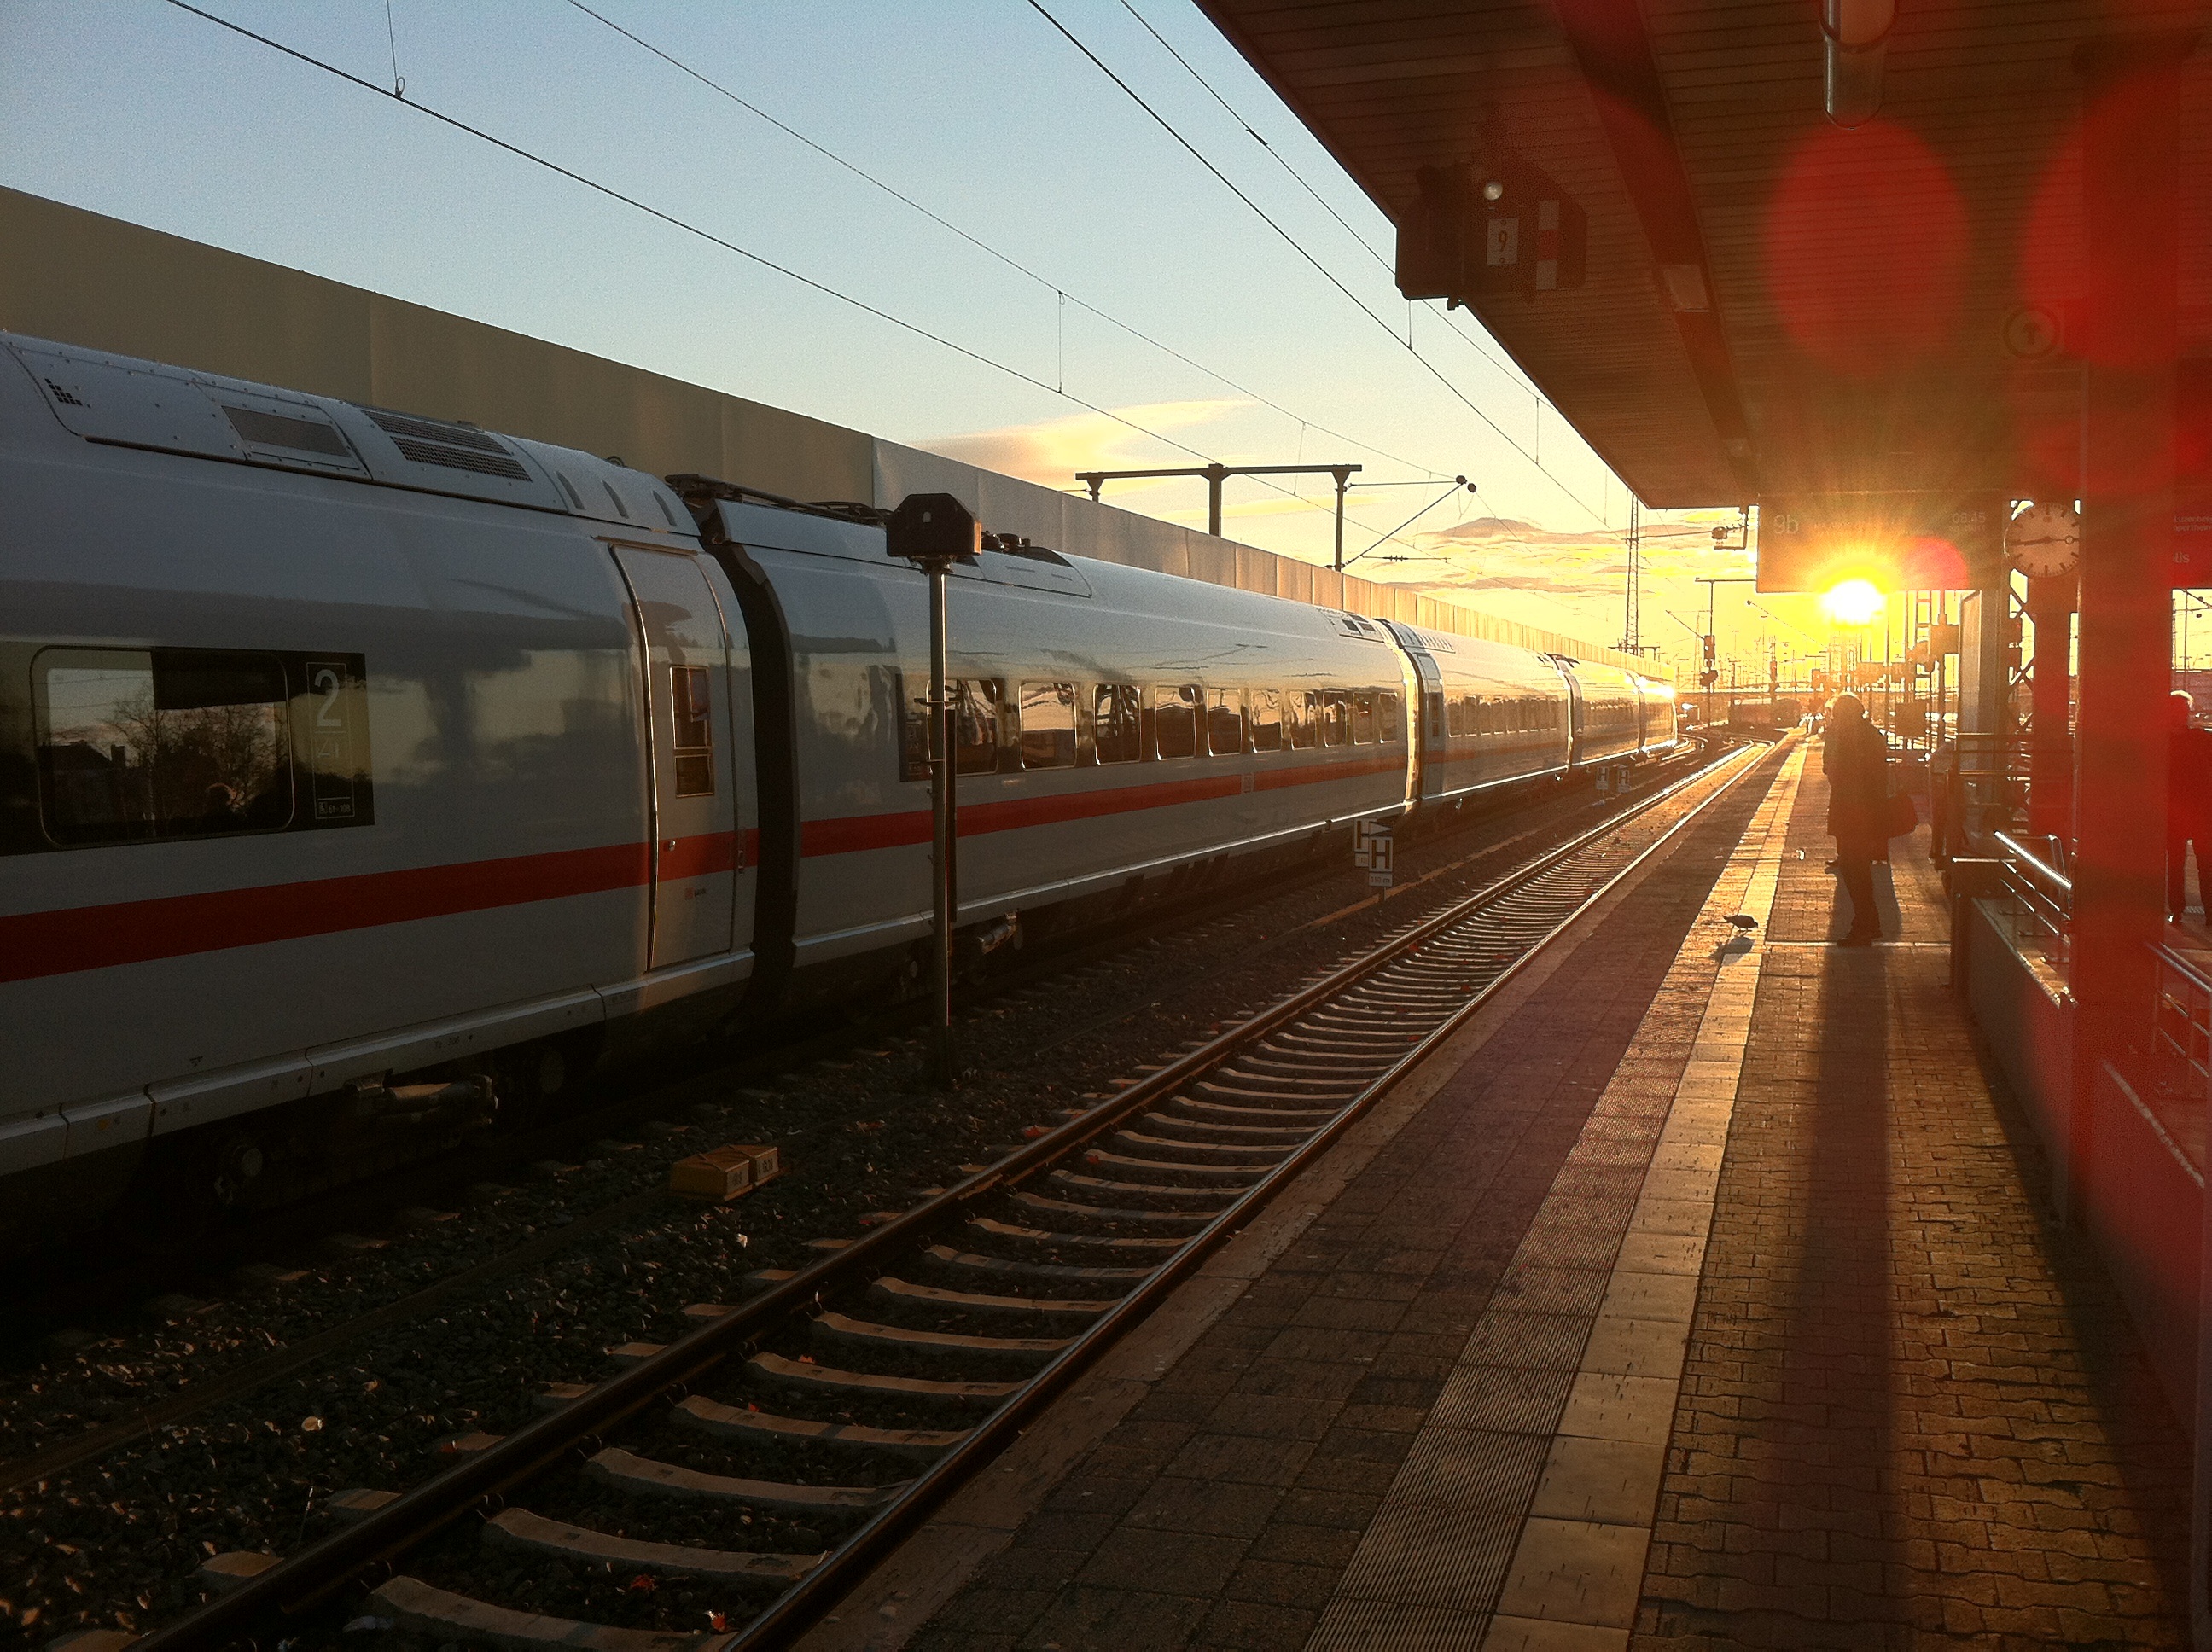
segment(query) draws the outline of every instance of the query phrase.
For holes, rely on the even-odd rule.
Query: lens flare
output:
[[[1868,624],[1882,612],[1887,605],[1887,596],[1870,581],[1861,578],[1844,580],[1820,597],[1822,611],[1833,622],[1853,626]]]

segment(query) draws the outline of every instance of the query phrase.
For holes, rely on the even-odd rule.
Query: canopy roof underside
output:
[[[1455,164],[1499,143],[1547,171],[1589,214],[1588,276],[1578,289],[1476,300],[1479,317],[1544,392],[1647,504],[1668,507],[1755,502],[1759,495],[1899,489],[2047,495],[2077,481],[2081,374],[2063,344],[2041,354],[2046,317],[2065,331],[2079,264],[2081,129],[2087,98],[2076,48],[2119,35],[2186,54],[2206,9],[2156,0],[1900,0],[1882,71],[1883,106],[1876,123],[1849,132],[1825,120],[1820,6],[1808,0],[1200,0],[1208,14],[1382,209],[1402,222],[1423,167]],[[2210,52],[2185,64],[2181,149],[2181,355],[2212,356]]]

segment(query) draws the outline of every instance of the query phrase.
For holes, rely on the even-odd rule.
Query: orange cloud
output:
[[[1187,455],[1166,449],[1133,426],[1164,434],[1189,430],[1249,405],[1243,399],[1223,398],[1158,403],[1113,410],[1119,416],[1087,413],[1047,422],[940,437],[915,443],[926,451],[1048,487],[1068,489],[1079,471],[1163,467],[1192,462]]]

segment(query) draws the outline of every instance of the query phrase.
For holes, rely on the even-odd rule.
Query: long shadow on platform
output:
[[[1877,1544],[1896,1534],[1893,1424],[1896,1404],[1893,1323],[1889,1084],[1891,1052],[1887,957],[1871,949],[1820,952],[1814,1016],[1821,1032],[1808,1103],[1813,1108],[1804,1175],[1807,1199],[1780,1357],[1783,1427],[1770,1441],[1784,1482],[1784,1496],[1809,1527],[1826,1534],[1820,1558],[1832,1564],[1851,1538]]]

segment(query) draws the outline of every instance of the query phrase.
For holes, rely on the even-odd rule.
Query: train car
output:
[[[1555,662],[1568,683],[1571,698],[1571,739],[1570,764],[1577,769],[1594,769],[1636,761],[1643,752],[1644,742],[1644,697],[1638,677],[1620,667],[1555,656]]]
[[[470,1123],[492,1098],[488,1083],[387,1084],[409,1073],[496,1072],[499,1052],[529,1050],[529,1072],[497,1074],[508,1093],[561,1084],[564,1058],[589,1058],[605,1024],[673,999],[732,1005],[749,972],[752,872],[738,852],[751,826],[748,670],[730,591],[665,484],[592,458],[450,424],[9,337],[0,350],[0,487],[9,532],[0,628],[0,1042],[10,1054],[0,1096],[0,1213],[23,1224],[115,1190],[150,1144],[220,1198],[241,1198],[308,1121],[370,1165],[404,1137]]]
[[[1418,791],[1425,805],[1458,807],[1473,797],[1565,775],[1570,767],[1571,697],[1568,679],[1558,663],[1545,656],[1478,638],[1437,633],[1392,622],[1389,628],[1413,665],[1420,687],[1423,726]]]
[[[1732,695],[1728,708],[1726,722],[1732,729],[1771,734],[1796,726],[1805,717],[1805,701],[1796,696],[1738,698]]]
[[[207,1212],[262,1202],[430,1151],[500,1111],[528,1114],[592,1066],[665,1042],[741,1031],[803,1003],[917,986],[929,920],[926,582],[886,553],[879,510],[783,501],[702,478],[655,479],[608,459],[435,420],[0,334],[0,483],[10,547],[0,575],[0,1247],[94,1216],[131,1182]],[[1633,756],[1641,744],[1626,674],[997,539],[952,581],[960,939],[966,952],[1321,852],[1363,820],[1394,818]]]
[[[1636,679],[1641,702],[1640,756],[1647,760],[1670,756],[1680,750],[1684,744],[1686,708],[1670,683],[1640,676]]]
[[[822,513],[705,500],[714,553],[665,483],[605,460],[447,422],[7,337],[0,347],[0,491],[11,515],[0,645],[0,1037],[15,1057],[0,1096],[0,1179],[18,1229],[98,1209],[149,1157],[197,1197],[250,1204],[281,1163],[292,1183],[372,1168],[561,1084],[579,1065],[904,972],[926,923],[927,813],[915,701],[927,677],[922,580],[884,556],[880,529]],[[1358,819],[1401,814],[1411,802],[1407,662],[1371,620],[1032,550],[989,554],[959,578],[963,924],[986,942],[1038,920],[1299,854]]]
[[[976,945],[1019,937],[1024,924],[1059,922],[1234,870],[1310,854],[1324,835],[1408,808],[1410,672],[1382,626],[1364,617],[1030,547],[988,550],[951,578],[951,689],[957,701],[957,919]],[[741,595],[763,682],[762,728],[763,872],[789,902],[763,908],[757,944],[786,1005],[847,990],[891,966],[916,978],[928,929],[929,791],[921,701],[928,686],[927,582],[912,567],[889,556],[873,513],[793,508],[702,480],[690,494],[709,545]]]

